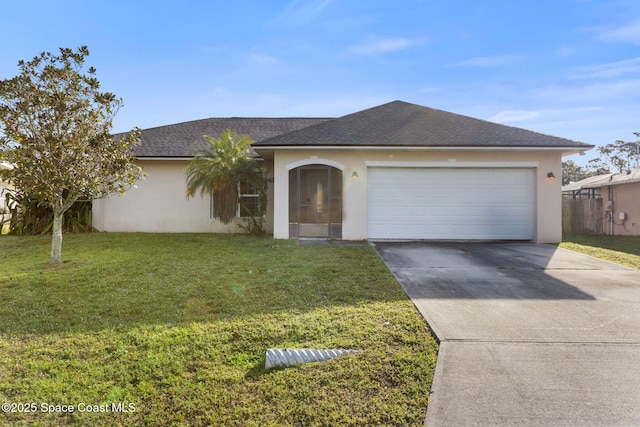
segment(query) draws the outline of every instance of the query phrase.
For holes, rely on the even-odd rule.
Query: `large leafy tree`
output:
[[[613,171],[620,172],[630,169],[640,167],[640,141],[634,141],[630,142],[618,140],[613,143],[598,147],[597,151],[600,157],[590,160],[585,167],[579,166],[570,160],[562,163],[563,178],[561,183],[564,185],[597,175],[609,174]],[[635,137],[640,138],[640,132],[634,132]]]
[[[581,167],[571,160],[566,161],[562,163],[562,185],[566,185],[572,182],[577,182],[586,177],[584,171]]]
[[[607,167],[590,164],[590,167],[586,168],[580,166],[571,160],[567,160],[566,162],[562,162],[562,185],[566,185],[589,177],[611,173],[611,172]]]
[[[589,169],[610,169],[618,172],[622,172],[628,169],[640,167],[640,141],[630,142],[618,140],[613,143],[598,147],[597,151],[600,155],[600,158],[591,160],[588,164]],[[640,138],[640,132],[634,132],[635,136]]]
[[[76,201],[96,199],[117,192],[123,192],[141,178],[142,170],[135,165],[134,146],[139,143],[140,135],[138,128],[115,140],[110,134],[113,119],[123,102],[110,92],[102,92],[93,67],[86,69],[84,60],[90,53],[85,45],[76,50],[61,48],[58,55],[43,52],[28,62],[18,61],[19,74],[13,78],[0,81],[0,156],[15,166],[4,173],[17,190],[53,210],[52,245],[50,264],[62,262],[62,216]]]
[[[266,184],[256,159],[250,155],[251,143],[253,142],[248,135],[239,135],[230,130],[226,130],[220,138],[206,136],[207,148],[198,152],[187,165],[187,197],[192,197],[199,193],[203,195],[209,195],[213,197],[213,216],[225,224],[230,223],[236,215],[241,196],[239,183],[250,181],[255,188],[264,189]]]

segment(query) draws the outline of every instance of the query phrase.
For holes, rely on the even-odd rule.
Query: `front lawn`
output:
[[[0,236],[0,402],[13,402],[16,412],[0,413],[1,425],[364,425],[422,425],[436,361],[437,345],[425,323],[371,247],[299,246],[294,242],[235,235],[188,234],[174,235],[100,233],[85,235],[65,235],[62,265],[46,268],[51,238]],[[326,362],[264,371],[264,353],[270,347],[354,348],[362,352]]]
[[[572,250],[583,253],[633,268],[640,269],[640,236],[619,236],[597,235],[572,235],[563,237],[563,242],[558,246],[563,248]]]

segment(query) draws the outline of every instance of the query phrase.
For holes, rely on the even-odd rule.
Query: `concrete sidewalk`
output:
[[[512,425],[552,426],[561,425],[625,426],[640,425],[640,272],[552,246],[525,243],[376,243],[376,249],[429,323],[441,343],[425,426]]]

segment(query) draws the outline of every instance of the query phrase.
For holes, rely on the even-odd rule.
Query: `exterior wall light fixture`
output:
[[[351,176],[352,179],[354,179],[358,178],[359,175],[358,175],[357,171],[354,171]]]

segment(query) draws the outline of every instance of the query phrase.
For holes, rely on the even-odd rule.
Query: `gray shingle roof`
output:
[[[264,146],[363,146],[441,147],[548,147],[588,149],[594,146],[579,142],[503,125],[400,101],[395,101],[311,126],[296,131],[257,141],[253,147],[257,149]]]
[[[220,137],[224,131],[230,129],[239,134],[248,134],[255,143],[262,140],[323,122],[327,120],[326,118],[210,118],[141,130],[141,144],[135,148],[136,157],[191,157],[200,149],[206,148],[205,135],[216,137]]]

